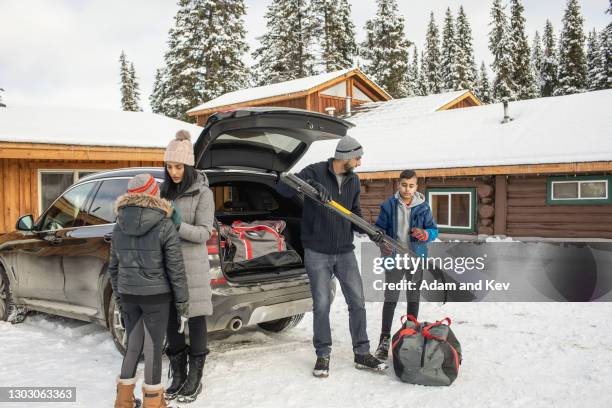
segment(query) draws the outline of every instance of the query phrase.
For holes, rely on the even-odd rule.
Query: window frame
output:
[[[612,176],[597,176],[587,175],[582,176],[579,175],[575,176],[550,176],[547,178],[546,193],[546,205],[593,205],[612,204]],[[578,195],[580,195],[580,186],[581,182],[592,182],[595,181],[606,182],[606,198],[553,198],[554,184],[567,183],[578,183]]]
[[[439,232],[444,233],[476,233],[477,223],[477,211],[476,188],[445,187],[443,188],[426,188],[426,200],[431,209],[431,195],[445,195],[449,196],[449,223],[452,219],[451,215],[452,213],[452,202],[450,198],[450,194],[469,194],[469,200],[470,206],[469,211],[470,213],[468,217],[470,222],[469,227],[449,226],[444,225],[440,226],[436,220]]]
[[[38,208],[38,214],[43,215],[42,213],[48,209],[42,207],[42,201],[43,197],[42,192],[42,176],[45,172],[47,174],[60,173],[73,173],[73,182],[71,186],[60,194],[60,197],[65,193],[75,184],[80,180],[78,174],[82,172],[89,172],[93,173],[102,171],[99,169],[65,169],[60,168],[56,169],[38,169],[37,174]],[[49,207],[50,207],[54,204],[56,200],[54,200]]]

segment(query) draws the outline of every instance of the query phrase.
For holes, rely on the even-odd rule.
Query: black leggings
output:
[[[206,316],[197,316],[189,318],[188,323],[189,333],[190,349],[189,354],[193,356],[207,355],[209,351],[207,347],[207,333]],[[167,337],[168,349],[171,354],[175,354],[182,351],[186,348],[186,341],[185,334],[178,333],[179,327],[179,323],[176,308],[171,306],[167,332]]]
[[[151,385],[161,384],[163,342],[168,322],[170,303],[151,304],[131,303],[124,302],[122,306],[122,314],[128,339],[127,350],[123,360],[120,378],[125,379],[134,378],[140,356],[144,351],[145,365],[145,383]]]
[[[411,291],[406,288],[407,310],[407,314],[411,314],[416,318],[418,318],[420,298],[420,292],[419,288],[422,278],[422,271],[418,271],[412,276],[409,271],[399,270],[385,271],[385,282],[390,283],[399,283],[405,275],[407,281],[411,280],[416,282],[416,290]],[[390,333],[396,306],[400,295],[400,290],[389,290],[385,288],[384,296],[385,300],[382,313],[382,321],[381,336],[390,337]]]

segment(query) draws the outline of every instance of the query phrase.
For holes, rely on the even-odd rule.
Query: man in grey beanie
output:
[[[354,232],[363,233],[347,220],[339,216],[313,200],[304,200],[301,228],[301,237],[304,248],[304,263],[309,278],[313,301],[313,342],[317,357],[313,373],[317,377],[327,377],[329,373],[329,365],[332,341],[329,316],[331,304],[331,280],[335,276],[338,280],[348,306],[349,314],[349,324],[353,347],[355,367],[377,371],[386,368],[386,364],[382,363],[370,354],[370,347],[366,329],[366,314],[362,280],[354,252],[353,238]],[[322,201],[334,200],[357,215],[361,216],[360,199],[360,180],[353,170],[361,164],[363,149],[357,140],[349,136],[344,136],[338,143],[333,157],[324,162],[314,163],[304,168],[296,175],[315,187]],[[280,193],[288,197],[294,196],[295,192],[281,181],[276,188]],[[369,238],[379,243],[384,235],[382,233]]]

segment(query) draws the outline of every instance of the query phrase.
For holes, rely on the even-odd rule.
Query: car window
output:
[[[111,223],[115,222],[116,218],[114,211],[115,202],[119,196],[127,192],[128,179],[114,179],[103,181],[85,217],[86,225],[95,225]]]
[[[82,207],[92,189],[97,183],[86,183],[73,188],[58,198],[45,214],[42,222],[40,230],[44,231],[81,226],[84,224],[81,212]]]

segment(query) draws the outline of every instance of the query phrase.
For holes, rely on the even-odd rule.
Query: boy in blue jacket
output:
[[[380,212],[375,225],[383,230],[385,234],[408,246],[417,256],[427,257],[427,247],[425,243],[435,240],[438,235],[438,230],[429,205],[425,200],[424,195],[418,192],[417,176],[414,170],[404,170],[400,175],[398,188],[395,194],[387,199],[381,206]],[[388,290],[385,285],[385,300],[382,315],[382,326],[379,345],[374,357],[382,361],[387,360],[390,342],[390,334],[393,317],[399,296],[399,290]],[[417,285],[417,291],[405,291],[408,304],[407,313],[418,317],[420,294],[418,290],[422,276],[422,270],[415,271],[414,277],[410,275],[411,271],[394,269],[385,272],[385,282],[390,283],[399,283],[405,275],[407,281],[413,280]],[[392,249],[383,243],[380,248],[383,256],[392,256]]]

